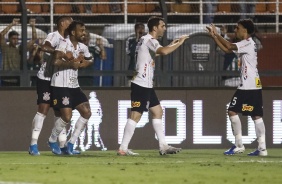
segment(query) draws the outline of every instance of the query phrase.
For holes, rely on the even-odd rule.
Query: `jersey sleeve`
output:
[[[93,61],[93,59],[92,55],[89,51],[89,49],[86,45],[82,45],[84,46],[83,53],[84,51],[84,57],[86,60]]]
[[[61,40],[55,49],[56,51],[60,51],[66,53],[66,52],[68,49],[68,45],[69,45],[66,40]]]
[[[162,47],[156,39],[155,39],[152,38],[148,40],[146,44],[146,45],[149,49],[155,53],[156,53],[157,49],[161,47]]]
[[[47,36],[47,37],[43,42],[44,45],[47,40],[51,45],[52,47],[56,47],[59,43],[58,44],[58,40],[55,33],[53,32],[54,33],[49,33]]]
[[[237,47],[237,49],[238,49],[236,53],[240,54],[241,53],[246,53],[250,50],[251,42],[246,40],[245,40],[235,43]]]

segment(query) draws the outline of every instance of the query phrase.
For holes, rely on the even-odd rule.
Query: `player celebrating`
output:
[[[228,150],[223,153],[226,155],[233,155],[238,153],[242,153],[246,150],[242,142],[242,133],[241,122],[238,113],[241,113],[246,116],[251,116],[255,124],[255,128],[258,144],[258,148],[254,151],[248,154],[250,156],[267,156],[266,144],[265,139],[265,126],[262,118],[263,114],[262,95],[262,87],[257,68],[257,49],[256,45],[251,36],[254,31],[254,25],[251,19],[243,19],[238,21],[237,25],[234,31],[237,38],[242,41],[235,43],[231,43],[226,40],[218,34],[217,30],[213,24],[207,28],[210,35],[212,36],[216,43],[224,52],[229,53],[233,52],[237,54],[240,62],[240,67],[241,71],[240,78],[241,82],[232,98],[228,109],[228,113],[231,123],[233,134],[235,137],[235,144]]]
[[[147,35],[141,37],[137,45],[136,50],[136,68],[137,74],[133,77],[131,87],[131,112],[130,117],[127,122],[125,126],[123,138],[119,149],[117,153],[119,155],[138,155],[138,153],[135,153],[128,149],[128,145],[134,133],[137,124],[141,118],[143,112],[150,110],[153,117],[152,124],[158,138],[160,151],[159,152],[161,155],[177,153],[182,149],[170,146],[166,143],[165,138],[162,122],[162,117],[163,113],[162,108],[159,101],[153,88],[153,83],[155,64],[154,58],[158,55],[166,55],[172,52],[182,45],[189,36],[185,35],[182,36],[178,39],[172,41],[170,45],[163,47],[160,45],[157,39],[160,37],[162,37],[166,29],[166,26],[163,18],[159,17],[150,17],[147,24],[149,31]]]
[[[45,119],[49,110],[52,101],[51,96],[50,81],[53,71],[53,67],[51,62],[52,58],[52,54],[53,54],[56,47],[60,41],[65,39],[65,31],[68,27],[71,22],[72,22],[72,18],[68,16],[62,16],[57,19],[57,31],[48,34],[47,38],[44,40],[43,44],[40,49],[44,52],[43,58],[43,62],[40,69],[37,74],[37,101],[38,109],[32,123],[32,132],[31,141],[29,149],[29,155],[40,155],[40,152],[38,150],[38,146],[37,142]],[[60,145],[64,145],[66,138],[66,129],[60,133],[59,139]],[[59,112],[54,111],[55,113],[54,121],[56,122],[59,118]]]
[[[78,68],[86,67],[93,63],[91,54],[90,54],[87,46],[82,43],[86,35],[86,31],[84,23],[79,21],[73,21],[69,26],[67,30],[69,35],[69,39],[63,40],[58,45],[54,54],[53,64],[55,65],[55,69],[52,78],[51,82],[53,98],[53,108],[59,110],[61,114],[61,116],[55,124],[48,142],[51,149],[54,154],[60,154],[60,149],[57,143],[57,139],[60,133],[64,130],[66,126],[71,120],[72,114],[72,110],[75,109],[79,110],[80,116],[75,124],[75,128],[69,140],[66,144],[66,149],[68,154],[73,155],[73,147],[75,142],[83,130],[84,130],[91,115],[90,105],[86,96],[82,91],[79,86],[78,79]],[[68,61],[64,60],[64,56],[67,52],[71,52],[73,54],[74,60]]]

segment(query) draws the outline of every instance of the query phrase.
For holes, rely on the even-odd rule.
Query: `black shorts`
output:
[[[79,105],[85,102],[88,102],[88,98],[86,96],[82,91],[80,88],[74,88],[56,87],[52,87],[53,101],[53,108],[56,110],[58,110],[62,108],[70,108],[74,109]]]
[[[51,81],[45,80],[44,80],[37,78],[37,82],[36,86],[37,92],[37,105],[44,103],[45,104],[50,104],[51,107],[52,105],[52,100],[51,85],[50,87]]]
[[[148,88],[142,87],[134,83],[131,83],[131,111],[136,111],[142,113],[145,111],[146,113],[149,109],[150,108],[159,105],[160,103],[153,88]]]
[[[242,115],[247,116],[259,116],[263,117],[263,109],[262,94],[262,90],[241,90],[237,89],[237,90],[233,96],[229,105],[229,106],[228,110],[231,111],[238,113],[242,113]]]

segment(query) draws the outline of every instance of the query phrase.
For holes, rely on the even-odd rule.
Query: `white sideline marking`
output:
[[[0,181],[0,184],[38,184],[40,183],[36,183],[22,182],[12,182]]]
[[[88,163],[88,165],[96,165],[119,164],[165,164],[163,163],[170,164],[176,164],[193,163],[217,163],[213,161],[181,161],[169,162],[165,161],[155,162],[122,162],[118,161],[116,162],[98,162]],[[280,163],[278,164],[282,163],[282,160],[278,161],[264,160],[243,160],[245,161],[240,160],[238,161],[226,161],[226,163]],[[55,163],[43,163],[32,162],[28,163],[0,163],[0,165],[52,165]],[[64,163],[61,165],[85,165],[85,163]],[[0,184],[2,184],[1,182],[0,180]]]
[[[240,163],[282,163],[282,161],[273,161],[259,160],[251,160],[247,161],[235,161],[233,162]]]
[[[180,161],[170,162],[162,161],[160,162],[99,162],[87,163],[90,165],[108,164],[162,164],[166,163],[171,164],[178,164],[187,163],[184,161]],[[52,163],[40,163],[34,162],[36,163],[0,163],[0,165],[54,165],[53,161]],[[85,163],[64,163],[61,165],[85,165]]]

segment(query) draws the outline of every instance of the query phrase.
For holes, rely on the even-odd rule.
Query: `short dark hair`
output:
[[[254,33],[255,29],[255,27],[253,21],[250,19],[242,19],[237,22],[237,23],[241,25],[246,29],[247,29],[248,34],[250,34],[250,35]]]
[[[77,25],[84,26],[86,25],[81,21],[77,20],[74,20],[69,26],[67,29],[67,32],[70,36],[71,34],[71,32],[75,30],[77,26]]]
[[[66,20],[71,19],[71,17],[69,16],[60,16],[56,19],[55,23],[56,22],[57,27],[59,27],[61,22],[65,21]]]
[[[164,18],[156,16],[151,16],[153,17],[150,17],[147,23],[147,24],[149,31],[149,32],[153,31],[153,27],[156,26],[158,26],[160,21],[164,21]]]
[[[8,35],[9,40],[11,37],[17,35],[15,36],[19,36],[19,33],[13,30],[14,31],[10,31]]]
[[[137,22],[134,27],[135,29],[135,30],[140,26],[145,27],[143,23],[139,22]]]

